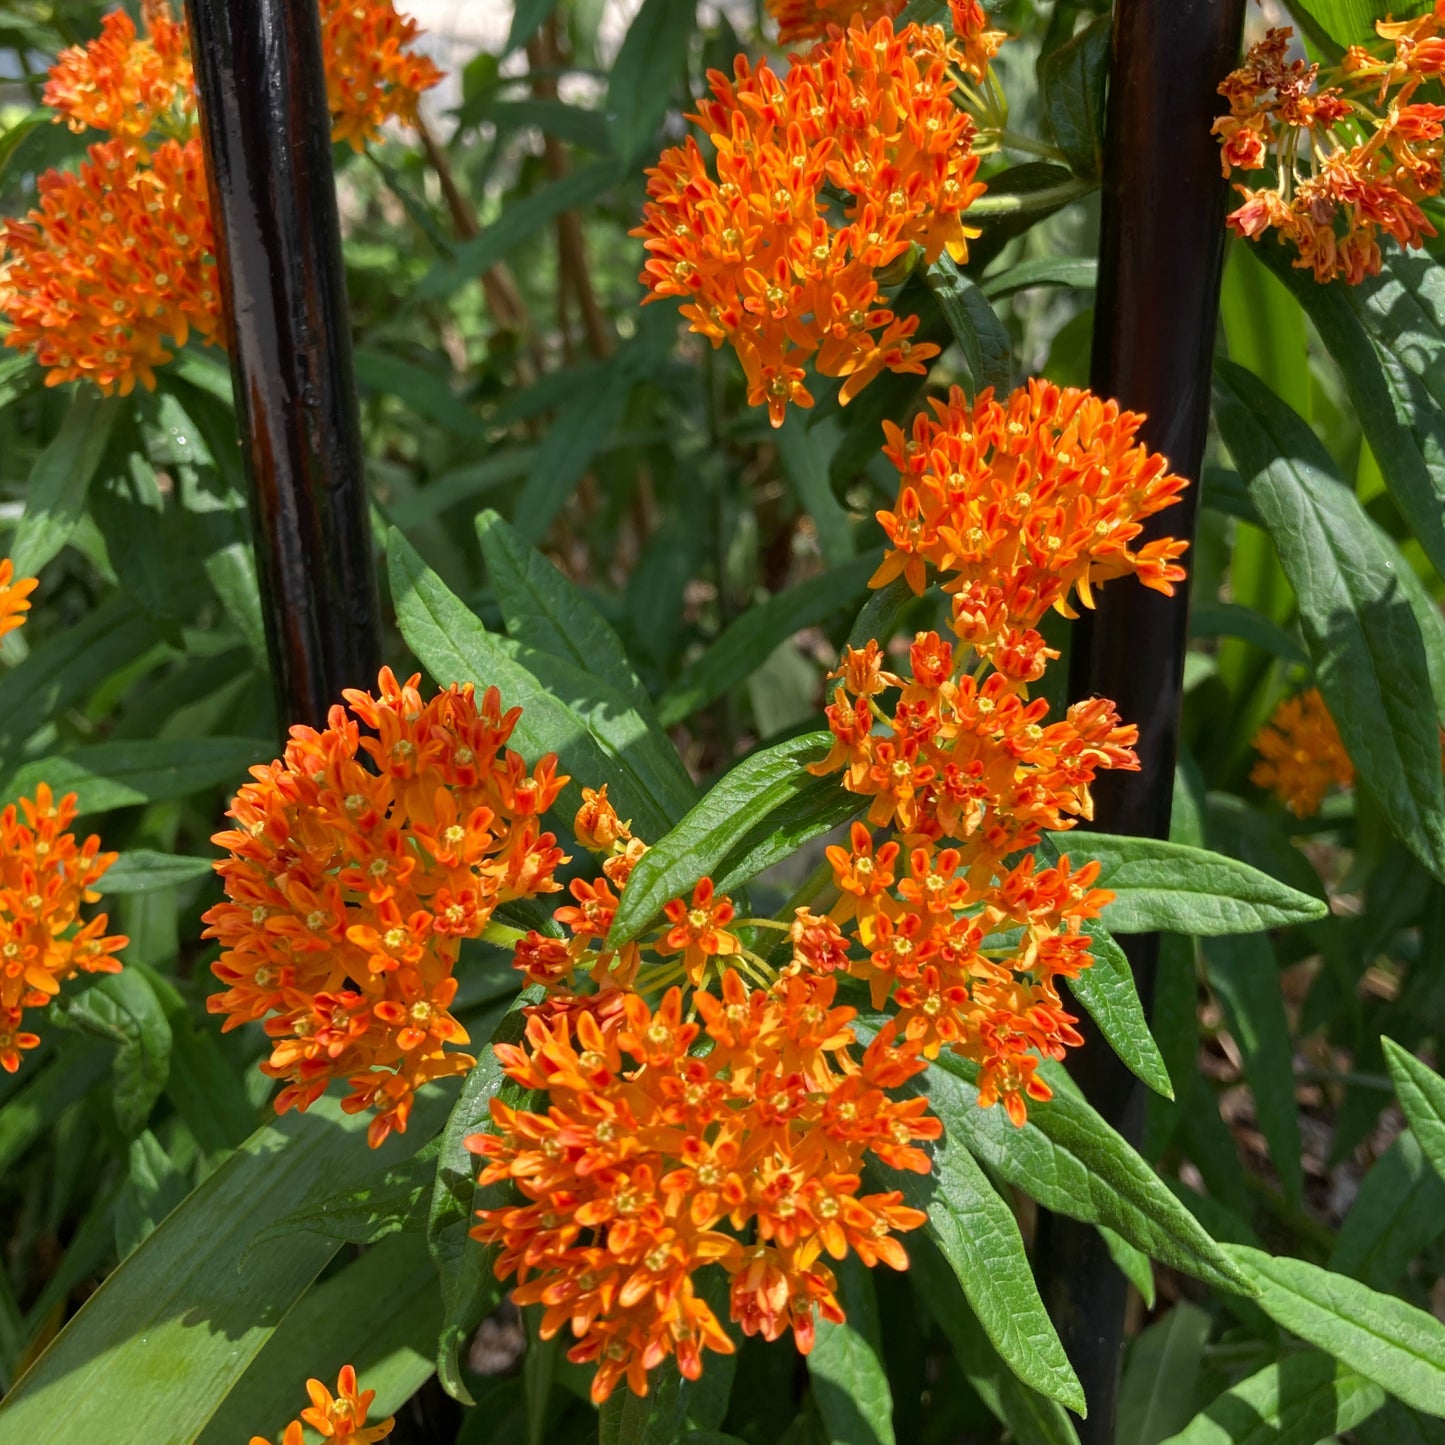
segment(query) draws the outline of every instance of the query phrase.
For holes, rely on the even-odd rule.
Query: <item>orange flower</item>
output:
[[[1335,724],[1317,688],[1280,702],[1268,722],[1253,739],[1253,747],[1262,755],[1249,776],[1256,786],[1271,791],[1298,818],[1310,817],[1318,812],[1323,798],[1332,787],[1349,788],[1354,784],[1354,769]]]
[[[784,45],[827,37],[834,28],[843,28],[856,18],[870,26],[880,19],[896,20],[906,7],[908,0],[767,0],[767,9],[778,25],[778,42]],[[989,30],[987,14],[977,0],[949,0],[953,35],[949,48],[953,64],[980,80],[1005,37],[1003,33]]]
[[[887,421],[885,453],[902,474],[895,508],[876,514],[892,546],[870,583],[877,588],[902,575],[916,593],[924,590],[929,566],[945,574],[945,590],[955,595],[953,625],[960,638],[1012,679],[1026,684],[1041,675],[1049,654],[1035,628],[1051,607],[1072,617],[1071,596],[1092,607],[1092,587],[1130,572],[1147,586],[1169,594],[1185,574],[1177,562],[1188,544],[1164,537],[1137,547],[1145,520],[1175,502],[1186,481],[1167,472],[1167,462],[1136,441],[1143,417],[1086,392],[1034,379],[1001,402],[985,389],[971,406],[959,388],[914,419],[911,435]]]
[[[0,559],[0,638],[22,625],[31,606],[30,595],[38,585],[38,580],[34,578],[14,579],[14,567],[10,558]]]
[[[20,1052],[38,1046],[38,1036],[21,1028],[25,1009],[45,1008],[76,973],[119,972],[122,965],[113,956],[129,941],[123,936],[106,936],[107,917],[102,913],[81,924],[81,905],[99,901],[96,886],[118,855],[100,852],[100,840],[93,835],[80,845],[68,830],[77,813],[77,798],[71,793],[56,802],[48,786],[41,783],[33,800],[23,798],[0,813],[0,1067],[13,1074],[20,1067]]]
[[[50,74],[44,98],[73,129],[109,132],[76,173],[48,171],[39,180],[40,205],[22,221],[8,220],[0,234],[0,310],[11,322],[6,345],[35,353],[51,385],[87,378],[107,394],[155,387],[154,370],[194,333],[206,344],[225,345],[203,148],[196,132],[196,103],[186,33],[163,0],[145,0],[143,37],[123,10],[105,17],[100,38],[62,52]],[[334,135],[360,150],[388,118],[415,124],[418,94],[442,78],[431,61],[409,51],[419,31],[386,0],[327,0],[323,7],[324,50]]]
[[[811,406],[803,365],[812,356],[820,373],[842,378],[844,403],[881,370],[922,373],[938,348],[914,341],[918,318],[899,318],[889,309],[875,274],[919,246],[929,262],[946,249],[958,260],[967,255],[966,209],[984,188],[975,178],[979,159],[970,152],[973,124],[954,104],[945,35],[939,27],[909,26],[898,35],[885,15],[869,30],[860,18],[793,63],[782,77],[739,56],[733,79],[711,71],[712,98],[701,102],[696,117],[716,152],[710,164],[694,140],[666,151],[649,175],[649,201],[638,234],[650,255],[642,277],[653,298],[678,297],[693,331],[736,349],[747,379],[750,405],[767,405],[774,425],[781,425],[788,405]],[[825,185],[848,196],[835,226]]]
[[[710,959],[731,957],[741,951],[740,941],[725,928],[736,914],[731,899],[724,896],[714,898],[713,879],[705,877],[696,884],[690,906],[681,899],[670,902],[665,908],[665,917],[671,926],[654,947],[662,957],[682,952],[682,962],[690,983],[696,988],[702,986]]]
[[[546,1095],[546,1109],[535,1112],[492,1101],[493,1131],[466,1141],[486,1162],[481,1183],[512,1182],[524,1202],[481,1211],[473,1236],[497,1247],[496,1275],[517,1277],[516,1302],[541,1305],[543,1339],[569,1325],[576,1340],[568,1359],[598,1365],[591,1395],[600,1403],[624,1378],[635,1394],[646,1394],[648,1369],[673,1355],[684,1378],[698,1378],[704,1349],[731,1354],[734,1345],[696,1289],[696,1275],[713,1264],[731,1276],[731,1315],[746,1331],[774,1339],[790,1328],[801,1351],[811,1349],[816,1314],[841,1321],[834,1276],[821,1257],[840,1260],[852,1249],[866,1262],[905,1268],[908,1260],[895,1235],[925,1222],[896,1192],[861,1195],[861,1168],[868,1153],[892,1168],[927,1172],[930,1160],[918,1146],[942,1132],[920,1096],[897,1102],[885,1094],[924,1067],[914,1048],[885,1029],[860,1057],[854,1053],[853,1010],[835,1006],[835,979],[787,977],[769,989],[751,989],[730,970],[722,976],[721,997],[693,996],[700,1023],[684,1019],[681,990],[673,987],[656,1010],[632,993],[605,1029],[591,1013],[530,1018],[524,1046],[495,1046],[509,1078]],[[692,1047],[705,1033],[713,1047],[700,1057]]]
[[[1418,247],[1436,231],[1418,202],[1440,194],[1445,153],[1445,105],[1411,100],[1418,88],[1445,67],[1445,0],[1438,0],[1431,13],[1409,22],[1376,24],[1383,45],[1350,47],[1341,63],[1322,78],[1320,66],[1287,58],[1292,29],[1273,29],[1247,52],[1244,63],[1218,87],[1230,104],[1230,113],[1215,121],[1224,174],[1275,167],[1278,183],[1262,190],[1236,185],[1244,201],[1227,220],[1238,235],[1253,240],[1271,228],[1297,249],[1296,267],[1309,269],[1322,284],[1341,274],[1351,285],[1381,270],[1380,234],[1390,235],[1404,247]]]
[[[355,1368],[348,1364],[340,1370],[335,1395],[319,1379],[308,1379],[306,1388],[312,1404],[302,1411],[299,1419],[287,1424],[280,1445],[303,1445],[303,1421],[333,1445],[371,1445],[390,1434],[394,1426],[394,1418],[389,1418],[373,1426],[366,1426],[367,1415],[376,1391],[358,1392]],[[253,1436],[250,1445],[272,1445],[265,1437]]]
[[[552,875],[564,856],[538,822],[566,784],[550,755],[531,770],[505,746],[521,711],[502,712],[498,690],[489,688],[479,707],[472,686],[448,688],[424,704],[414,677],[404,685],[383,668],[377,697],[349,690],[322,731],[294,726],[284,759],[254,769],[228,813],[238,825],[214,839],[230,856],[217,864],[229,898],[206,913],[207,934],[223,944],[213,972],[227,988],[207,1000],[210,1011],[226,1015],[226,1029],[262,1019],[274,1049],[262,1072],[287,1083],[275,1101],[277,1112],[308,1107],[334,1078],[348,1078],[352,1091],[342,1108],[378,1112],[367,1136],[374,1147],[393,1129],[404,1130],[415,1091],[431,1079],[466,1071],[475,1060],[445,1048],[468,1039],[449,1011],[457,986],[452,974],[463,938],[480,936],[498,903],[558,889]]]
[[[400,16],[390,0],[322,0],[323,53],[325,58],[328,99],[333,121],[333,140],[346,141],[357,153],[380,135],[383,123],[391,119],[415,126],[420,94],[441,82],[442,73],[429,58],[410,49],[422,32],[414,20]]]
[[[35,352],[51,386],[84,377],[107,393],[130,394],[138,381],[150,390],[155,386],[154,367],[172,358],[171,346],[183,346],[193,330],[205,343],[221,343],[219,299],[201,142],[194,138],[183,143],[171,139],[156,148],[148,165],[123,139],[93,146],[77,172],[48,171],[39,179],[40,206],[23,221],[7,220],[0,236],[0,307],[13,325],[5,344]]]

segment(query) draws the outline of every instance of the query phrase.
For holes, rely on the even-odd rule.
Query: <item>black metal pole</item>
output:
[[[249,481],[261,591],[281,721],[320,724],[343,687],[372,683],[380,660],[380,629],[321,45],[317,0],[186,0],[209,174],[237,411]]]
[[[1223,106],[1216,87],[1237,61],[1246,0],[1120,0],[1115,4],[1091,386],[1148,417],[1142,438],[1193,483],[1182,503],[1146,522],[1146,536],[1193,537],[1209,410],[1211,373],[1221,283],[1227,191],[1210,125]],[[1097,609],[1075,625],[1069,678],[1072,696],[1109,696],[1140,730],[1141,772],[1102,774],[1096,789],[1095,824],[1102,831],[1164,838],[1169,831],[1188,621],[1188,587],[1168,598],[1123,579],[1100,590]],[[1081,1445],[1113,1445],[1127,1286],[1094,1228],[1061,1216],[1043,1215],[1035,1254],[1040,1286],[1084,1389],[1090,1414],[1080,1430]],[[1142,1133],[1144,1090],[1092,1028],[1084,1028],[1087,1044],[1071,1059],[1071,1071],[1092,1104],[1135,1144]],[[1151,1008],[1159,941],[1155,935],[1124,939],[1146,1009]]]

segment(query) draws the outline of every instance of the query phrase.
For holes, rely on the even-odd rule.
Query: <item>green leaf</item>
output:
[[[1208,978],[1223,1007],[1226,1024],[1240,1050],[1259,1125],[1288,1201],[1299,1207],[1303,1191],[1302,1149],[1293,1068],[1293,1049],[1274,951],[1266,935],[1207,939],[1203,950]]]
[[[1012,343],[1008,332],[980,288],[961,272],[945,252],[925,270],[925,279],[933,292],[967,361],[974,394],[990,387],[1003,396],[1011,389],[1013,369]]]
[[[1040,67],[1042,102],[1048,126],[1075,175],[1087,179],[1096,179],[1102,174],[1105,88],[1109,65],[1110,31],[1109,16],[1101,16],[1042,60]]]
[[[982,279],[978,287],[989,301],[995,301],[1033,287],[1058,286],[1083,290],[1093,289],[1097,283],[1098,262],[1092,258],[1081,259],[1049,256],[1032,258],[1007,267]]]
[[[1367,1172],[1337,1236],[1327,1264],[1331,1270],[1353,1276],[1374,1289],[1393,1290],[1413,1258],[1431,1246],[1445,1229],[1445,1183],[1428,1162],[1413,1131],[1404,1130]]]
[[[1361,1283],[1300,1260],[1274,1257],[1243,1245],[1226,1246],[1230,1258],[1260,1291],[1256,1304],[1281,1327],[1329,1354],[1411,1406],[1436,1415],[1445,1414],[1445,1323],[1395,1297],[1376,1292]]]
[[[678,79],[685,74],[688,50],[696,24],[695,4],[688,0],[645,0],[629,28],[615,60],[608,85],[607,110],[614,149],[619,156],[630,160],[640,154],[651,140],[668,108],[668,103]]]
[[[461,1377],[458,1354],[479,1323],[501,1299],[503,1288],[490,1267],[495,1253],[470,1239],[477,1196],[476,1182],[480,1166],[465,1144],[467,1138],[486,1129],[490,1122],[490,1102],[502,1089],[506,1077],[492,1047],[478,1048],[478,1063],[467,1075],[440,1137],[426,1226],[427,1247],[442,1288],[442,1322],[436,1345],[437,1376],[449,1394],[465,1403],[472,1403]],[[542,991],[535,987],[519,995],[491,1037],[490,1043],[519,1043],[525,1031],[524,1006],[539,1001]]]
[[[82,701],[103,682],[149,650],[160,638],[154,622],[136,610],[128,600],[118,595],[90,611],[69,627],[35,647],[26,658],[0,677],[0,757],[10,758],[33,733],[68,707]]]
[[[537,32],[549,17],[556,7],[557,0],[515,0],[513,17],[503,53],[509,53],[526,44]]]
[[[1381,1407],[1385,1397],[1379,1387],[1347,1365],[1312,1351],[1285,1356],[1221,1394],[1181,1432],[1171,1437],[1167,1445],[1311,1445],[1354,1428]]]
[[[1068,982],[1069,991],[1094,1020],[1106,1040],[1131,1071],[1152,1090],[1166,1098],[1174,1099],[1173,1087],[1163,1059],[1148,1026],[1128,959],[1113,937],[1098,923],[1090,922],[1083,925],[1091,940],[1092,966]]]
[[[1329,36],[1341,46],[1372,41],[1376,38],[1375,21],[1391,18],[1405,19],[1421,15],[1430,9],[1430,0],[1300,0],[1301,7],[1320,24]]]
[[[448,376],[406,361],[391,354],[362,348],[356,349],[354,357],[357,382],[364,390],[397,397],[418,415],[436,423],[455,436],[484,443],[492,436],[490,426],[453,393]]]
[[[164,1217],[182,1201],[188,1191],[189,1164],[195,1157],[195,1146],[187,1140],[189,1157],[186,1168],[172,1158],[150,1130],[146,1129],[130,1142],[126,1180],[115,1202],[115,1236],[118,1256],[122,1261],[152,1233]]]
[[[807,784],[820,782],[806,773],[804,763],[819,759],[829,745],[831,734],[809,733],[756,752],[731,769],[672,830],[658,840],[637,863],[624,890],[606,946],[616,948],[644,933],[671,899],[687,895],[702,876],[715,874],[730,854],[756,830],[774,827],[778,814],[802,795],[807,797]],[[842,792],[834,781],[833,791]]]
[[[1411,1410],[1397,1401],[1387,1398],[1383,1408],[1355,1427],[1354,1436],[1360,1445],[1441,1445],[1445,1440],[1445,1421]]]
[[[989,179],[987,196],[974,203],[973,211],[977,217],[987,210],[985,234],[970,244],[968,266],[973,273],[985,267],[1002,252],[1009,242],[1092,189],[1092,183],[1075,177],[1063,166],[1043,161],[1030,161],[1010,168]]]
[[[835,777],[821,778],[809,776],[773,811],[758,819],[730,849],[719,865],[714,881],[719,892],[728,893],[752,880],[774,864],[797,855],[804,844],[854,819],[862,810],[858,797],[840,788]]]
[[[814,1399],[832,1445],[894,1445],[895,1437],[892,1420],[892,1398],[883,1356],[877,1303],[870,1272],[852,1253],[835,1266],[839,1300],[847,1319],[841,1325],[819,1319],[814,1346],[806,1361]]]
[[[670,727],[741,684],[780,643],[806,627],[814,626],[838,611],[852,607],[868,595],[867,582],[881,559],[881,553],[874,551],[777,593],[742,613],[698,659],[688,665],[659,701],[658,710],[663,727]]]
[[[615,630],[581,589],[575,586],[496,512],[488,509],[476,518],[476,528],[487,570],[510,636],[526,645],[568,661],[581,670],[609,680],[641,716],[650,720],[654,717],[652,702]]]
[[[1098,1231],[1114,1264],[1139,1293],[1146,1311],[1153,1312],[1156,1293],[1153,1266],[1147,1255],[1133,1246],[1114,1231],[1104,1226],[1097,1226]]]
[[[1407,564],[1391,540],[1367,517],[1353,493],[1339,481],[1329,456],[1308,426],[1249,373],[1222,361],[1217,369],[1216,412],[1221,432],[1246,481],[1297,596],[1304,637],[1321,691],[1363,783],[1381,802],[1398,837],[1434,872],[1445,877],[1445,790],[1441,777],[1439,737],[1428,666],[1419,627],[1398,578]]]
[[[532,541],[542,537],[624,414],[634,378],[627,366],[617,364],[601,385],[579,391],[558,410],[537,450],[535,461],[515,502],[513,514],[518,532]]]
[[[790,409],[782,427],[772,432],[782,470],[800,506],[812,518],[824,558],[834,568],[851,559],[856,552],[852,521],[847,510],[833,492],[828,466],[841,434],[836,424],[828,421],[813,428],[797,409]]]
[[[256,1235],[253,1247],[298,1231],[310,1231],[343,1243],[370,1245],[398,1232],[419,1232],[427,1219],[435,1183],[436,1161],[441,1140],[434,1140],[405,1161],[385,1167],[357,1186],[329,1196],[277,1220]]]
[[[512,738],[512,748],[531,762],[554,751],[573,780],[565,795],[577,801],[580,786],[608,783],[612,802],[622,817],[631,819],[640,836],[662,836],[685,804],[675,772],[644,771],[660,742],[611,687],[558,659],[493,635],[423,562],[419,555],[395,528],[388,537],[388,561],[392,593],[403,638],[439,684],[470,681],[483,688],[496,684],[506,705],[524,709]],[[590,705],[585,719],[557,693],[561,689]]]
[[[904,1088],[928,1096],[931,1110],[944,1124],[944,1137],[933,1149],[933,1171],[926,1176],[878,1167],[877,1172],[889,1188],[901,1191],[907,1204],[928,1213],[928,1234],[956,1276],[970,1308],[1000,1358],[1024,1385],[1083,1414],[1086,1406],[1083,1391],[1039,1295],[1014,1214],[969,1151],[963,1114],[977,1111],[976,1099],[949,1074],[933,1067]]]
[[[482,461],[451,470],[431,479],[414,491],[391,502],[384,510],[388,521],[404,533],[435,518],[452,507],[473,502],[478,495],[520,480],[526,476],[535,462],[536,447],[519,447],[491,454]]]
[[[104,875],[100,890],[107,895],[137,894],[174,887],[211,876],[214,872],[214,859],[180,856],[144,849],[122,852]]]
[[[33,576],[65,547],[84,515],[87,492],[105,454],[121,405],[119,398],[104,398],[95,389],[85,385],[77,390],[57,435],[38,457],[27,481],[25,506],[10,551],[17,577]]]
[[[1152,1258],[1232,1293],[1250,1293],[1250,1281],[1175,1198],[1150,1167],[1087,1103],[1066,1090],[1062,1071],[1045,1067],[1043,1076],[1062,1085],[1049,1103],[1031,1105],[1026,1125],[1015,1128],[1001,1108],[978,1108],[975,1066],[947,1052],[930,1065],[927,1077],[930,1099],[945,1097],[954,1133],[986,1168],[1051,1210],[1088,1223],[1105,1224]]]
[[[1387,1064],[1399,1096],[1401,1107],[1425,1156],[1437,1174],[1445,1180],[1445,1080],[1393,1040],[1384,1037],[1383,1043]]]
[[[157,1439],[192,1441],[338,1246],[304,1233],[260,1247],[240,1264],[255,1233],[282,1215],[371,1173],[380,1161],[400,1159],[426,1130],[438,1101],[423,1098],[411,1120],[412,1136],[389,1142],[378,1156],[364,1147],[365,1116],[346,1116],[332,1099],[320,1099],[305,1116],[294,1112],[258,1132],[203,1182],[92,1296],[0,1405],[0,1445],[88,1445],[101,1437],[111,1445],[153,1445]]]
[[[508,254],[564,212],[588,206],[620,179],[622,172],[616,159],[604,159],[591,163],[541,187],[524,197],[512,197],[494,222],[473,239],[456,246],[453,257],[437,263],[418,284],[412,296],[419,302],[442,300],[504,259]]]
[[[55,114],[48,107],[38,107],[6,128],[0,136],[0,181],[3,179],[20,147],[34,130],[54,124]]]
[[[1204,1311],[1182,1300],[1159,1321],[1145,1328],[1131,1343],[1121,1379],[1118,1408],[1117,1445],[1157,1445],[1187,1422],[1201,1366],[1203,1350],[1211,1331],[1211,1317]]]
[[[378,1393],[369,1415],[374,1422],[399,1409],[432,1373],[431,1348],[438,1327],[439,1305],[436,1280],[427,1263],[421,1240],[415,1236],[397,1236],[384,1241],[306,1292],[281,1323],[239,1382],[229,1391],[196,1445],[235,1445],[261,1432],[273,1440],[305,1403],[305,1378],[318,1377],[330,1385],[344,1364],[354,1364],[362,1387]]]
[[[1192,604],[1190,615],[1190,634],[1192,638],[1231,637],[1239,638],[1272,655],[1292,664],[1305,665],[1308,659],[1303,647],[1295,637],[1268,617],[1252,608],[1239,604],[1200,599]]]
[[[271,745],[249,738],[214,737],[201,739],[103,743],[79,747],[69,752],[27,763],[11,775],[0,790],[7,801],[23,796],[33,797],[39,783],[48,783],[57,797],[75,791],[81,816],[144,803],[167,801],[224,785],[238,788],[247,778],[247,768],[263,759]]]
[[[1329,911],[1322,901],[1304,894],[1247,865],[1206,850],[1153,839],[1077,831],[1047,843],[1075,859],[1098,859],[1102,864],[1100,885],[1113,891],[1117,898],[1105,909],[1102,922],[1115,934],[1167,931],[1206,936],[1257,931],[1321,918]]]
[[[959,1366],[988,1409],[1009,1428],[1018,1445],[1078,1445],[1078,1437],[1064,1406],[1026,1387],[998,1356],[982,1327],[959,1293],[959,1286],[929,1240],[914,1233],[907,1241],[912,1261],[909,1278],[918,1296],[950,1341]]]
[[[0,1174],[7,1172],[26,1150],[52,1126],[62,1113],[105,1077],[110,1065],[111,1050],[93,1039],[76,1039],[38,1069],[0,1108]]]

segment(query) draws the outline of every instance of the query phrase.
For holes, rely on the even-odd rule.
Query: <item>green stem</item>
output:
[[[983,217],[1026,214],[1049,211],[1088,194],[1096,188],[1096,182],[1080,179],[1073,179],[1033,191],[997,194],[986,194],[973,202],[965,213],[966,217]]]
[[[1067,166],[1067,157],[1057,147],[1037,139],[1005,129],[981,132],[979,138],[985,145],[996,144],[1001,147],[1037,156]]]

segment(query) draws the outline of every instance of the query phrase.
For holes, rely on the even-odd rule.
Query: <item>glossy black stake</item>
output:
[[[188,0],[187,7],[205,140],[237,411],[249,481],[262,600],[281,722],[320,724],[343,687],[374,683],[380,656],[380,630],[323,66],[317,0]]]
[[[1145,524],[1145,539],[1166,535],[1192,538],[1207,425],[1222,267],[1227,189],[1210,125],[1223,106],[1216,89],[1237,58],[1246,0],[1119,0],[1115,7],[1091,386],[1148,417],[1142,438],[1193,483],[1182,502]],[[1188,620],[1188,587],[1168,598],[1123,579],[1100,590],[1098,609],[1076,624],[1071,659],[1070,694],[1113,698],[1123,719],[1139,724],[1141,772],[1102,774],[1097,785],[1095,827],[1101,831],[1165,838],[1169,830]],[[1061,1216],[1043,1215],[1035,1255],[1041,1290],[1084,1389],[1090,1414],[1079,1430],[1082,1445],[1113,1445],[1127,1286],[1094,1228]],[[1093,1105],[1132,1142],[1140,1142],[1145,1092],[1084,1017],[1087,1046],[1071,1057],[1070,1070]],[[1158,951],[1157,935],[1124,939],[1146,1009],[1151,1008]]]

